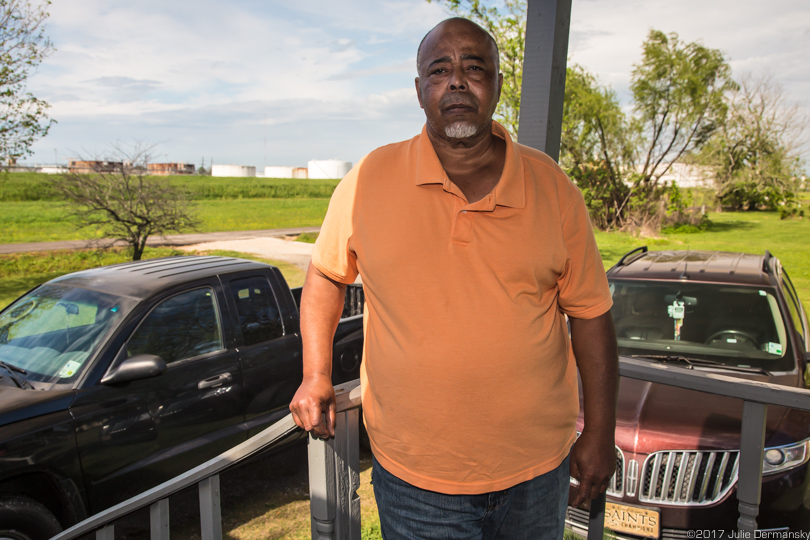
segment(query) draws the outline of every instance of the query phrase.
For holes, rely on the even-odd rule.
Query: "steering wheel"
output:
[[[758,348],[758,344],[756,338],[745,332],[740,330],[729,329],[725,330],[719,331],[710,336],[706,341],[707,345],[724,336],[728,336],[728,338],[735,339],[739,342],[742,342],[750,345],[755,348]]]
[[[38,302],[34,299],[32,299],[15,308],[9,313],[9,317],[12,321],[16,321],[25,317],[31,313],[36,307]]]

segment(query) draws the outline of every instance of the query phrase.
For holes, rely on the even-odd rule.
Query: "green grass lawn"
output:
[[[171,185],[184,191],[192,200],[215,199],[268,198],[329,198],[339,180],[335,179],[300,179],[282,178],[189,176],[179,175],[168,177],[150,177],[157,181],[166,181]],[[60,176],[32,172],[0,172],[0,201],[59,201],[61,196],[51,187]]]
[[[195,202],[195,211],[202,223],[197,229],[182,232],[211,232],[319,226],[324,218],[328,204],[328,198],[294,198],[290,199],[254,199],[204,200]],[[95,239],[101,236],[97,230],[89,228],[77,230],[74,224],[68,220],[62,203],[51,201],[0,202],[0,244],[65,240]]]
[[[708,231],[694,234],[671,234],[653,238],[641,238],[625,233],[596,233],[596,239],[606,267],[613,265],[625,252],[645,244],[652,250],[675,249],[703,249],[763,253],[767,249],[780,258],[795,284],[806,308],[810,308],[810,253],[806,239],[810,237],[810,216],[804,219],[780,220],[777,212],[730,212],[710,214],[712,225]],[[198,202],[198,214],[203,222],[198,232],[269,229],[321,225],[329,200],[321,197],[304,199],[256,199],[206,200]],[[0,243],[11,243],[95,238],[99,235],[93,230],[77,230],[65,220],[59,203],[48,201],[29,202],[0,202]],[[29,275],[19,277],[5,276],[4,282],[17,279],[17,284],[8,283],[0,287],[0,299],[4,290],[21,290],[37,279]],[[312,235],[303,240],[313,241]],[[55,269],[60,265],[54,261]]]
[[[810,218],[781,221],[777,212],[730,212],[710,214],[712,226],[704,233],[663,235],[657,238],[639,238],[625,233],[596,233],[596,240],[606,268],[616,263],[623,254],[636,247],[647,245],[650,250],[660,250],[677,249],[737,251],[763,255],[766,249],[780,259],[794,284],[806,310],[810,313],[810,248],[807,243],[810,238]]]
[[[125,249],[112,249],[108,250],[88,249],[24,253],[0,255],[0,310],[24,293],[42,283],[67,273],[95,267],[126,262],[131,258]],[[210,251],[203,254],[239,257],[263,262],[277,266],[291,287],[302,286],[306,272],[291,264],[280,261],[267,260],[248,254],[225,251]],[[143,259],[173,256],[189,255],[189,253],[169,248],[146,248]]]

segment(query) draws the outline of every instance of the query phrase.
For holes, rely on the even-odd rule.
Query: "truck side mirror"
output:
[[[167,367],[165,361],[156,355],[144,354],[139,354],[126,359],[116,367],[110,370],[101,380],[101,384],[107,385],[111,385],[149,378],[158,376],[165,372]]]

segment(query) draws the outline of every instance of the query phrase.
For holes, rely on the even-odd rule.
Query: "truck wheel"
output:
[[[44,506],[30,498],[17,496],[0,497],[0,540],[47,540],[62,531],[61,525],[50,511]]]

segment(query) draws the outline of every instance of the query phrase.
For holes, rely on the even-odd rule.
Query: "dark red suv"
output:
[[[612,310],[621,356],[680,365],[694,370],[801,388],[808,388],[808,324],[806,314],[786,271],[775,256],[707,251],[649,251],[644,247],[629,252],[607,272],[614,303]],[[694,531],[735,531],[738,514],[736,497],[742,401],[623,377],[620,383],[616,437],[617,471],[608,492],[606,527],[619,538],[694,539]],[[810,458],[810,413],[769,405],[763,469],[762,498],[758,526],[762,530],[803,531],[810,529],[810,480],[807,463]],[[587,525],[587,512],[569,507],[567,523],[573,530],[583,532]]]

